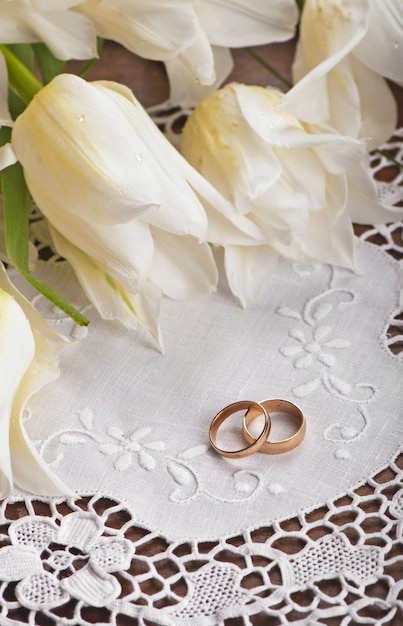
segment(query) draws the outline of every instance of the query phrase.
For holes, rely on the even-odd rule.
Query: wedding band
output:
[[[211,423],[209,431],[209,437],[211,445],[216,452],[225,457],[232,458],[240,458],[248,456],[261,449],[270,433],[271,425],[271,420],[264,407],[258,403],[250,401],[239,401],[231,404],[222,409],[214,418]],[[254,419],[260,415],[264,415],[264,427],[259,437],[251,437],[251,445],[239,450],[230,451],[219,448],[216,443],[216,436],[219,429],[223,422],[234,413],[242,410],[253,411]]]
[[[301,410],[295,405],[289,401],[278,399],[271,399],[260,402],[259,406],[264,408],[268,413],[279,412],[290,415],[296,419],[299,426],[297,431],[290,437],[283,440],[275,441],[265,441],[263,445],[259,448],[259,451],[268,454],[279,454],[291,451],[299,445],[304,438],[306,430],[306,420]],[[251,407],[244,416],[242,429],[245,439],[250,443],[256,442],[256,438],[252,435],[248,429],[249,424],[259,416],[259,412],[255,407]]]

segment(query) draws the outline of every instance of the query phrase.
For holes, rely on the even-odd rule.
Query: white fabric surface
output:
[[[83,333],[38,295],[34,303],[60,332],[83,335],[78,343],[65,348],[61,358],[62,377],[42,390],[30,403],[27,430],[44,457],[73,491],[110,495],[128,504],[136,522],[173,540],[211,539],[263,525],[314,507],[344,492],[389,462],[403,438],[403,355],[393,355],[387,347],[387,327],[402,308],[403,265],[373,245],[357,240],[357,256],[362,275],[325,266],[297,267],[283,260],[255,306],[243,311],[222,283],[215,295],[193,302],[164,301],[161,316],[165,355],[160,354],[142,329],[135,333],[99,319],[91,307],[87,307],[75,280],[66,264],[40,263],[39,274],[58,287],[92,319],[88,334]],[[208,430],[211,419],[224,406],[239,399],[260,400],[268,398],[285,398],[300,406],[307,418],[307,434],[302,446],[284,455],[257,454],[237,461],[220,457],[208,445]],[[241,448],[239,436],[240,415],[231,435],[234,445]],[[273,417],[273,439],[280,421]]]

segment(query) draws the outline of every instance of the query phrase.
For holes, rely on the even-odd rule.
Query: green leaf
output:
[[[11,138],[11,128],[5,126],[0,128],[0,146],[4,146],[5,144],[10,142]]]
[[[54,77],[62,72],[65,66],[65,61],[56,58],[46,45],[43,43],[35,43],[33,46],[34,53],[41,73],[42,78],[45,84],[49,83]]]
[[[88,325],[89,320],[78,311],[50,287],[31,274],[29,270],[29,251],[28,247],[29,235],[29,218],[31,203],[31,198],[25,180],[21,164],[17,163],[4,169],[0,174],[4,213],[6,246],[8,258],[14,266],[36,289],[68,315],[78,324],[84,326]]]
[[[27,105],[13,90],[9,90],[8,99],[8,105],[11,116],[14,121],[25,109]]]
[[[27,105],[31,101],[34,96],[43,86],[34,75],[14,53],[11,49],[11,47],[1,44],[0,49],[5,59],[8,71],[9,87],[19,95]]]
[[[33,72],[33,66],[34,56],[32,46],[33,45],[24,43],[25,44],[19,43],[21,44],[10,44],[6,47],[19,59],[30,72]]]

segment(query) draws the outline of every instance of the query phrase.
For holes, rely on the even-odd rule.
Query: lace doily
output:
[[[86,496],[67,500],[24,497],[3,503],[0,509],[0,592],[2,611],[0,624],[66,624],[87,626],[94,623],[147,626],[205,626],[307,624],[312,625],[399,624],[403,613],[401,589],[403,522],[403,454],[399,454],[381,476],[373,476],[338,499],[325,501],[319,509],[301,512],[294,518],[277,521],[258,531],[249,531],[208,542],[171,542],[157,533],[138,526],[131,513],[122,503],[99,496]]]
[[[403,618],[402,581],[403,493],[401,444],[403,440],[403,264],[402,223],[360,229],[357,256],[362,275],[324,266],[303,267],[282,262],[257,305],[243,312],[222,283],[214,296],[191,303],[164,302],[161,318],[167,354],[159,355],[141,330],[135,333],[99,320],[83,297],[74,277],[65,263],[39,262],[38,274],[51,284],[62,281],[66,296],[93,320],[88,335],[28,288],[26,292],[53,326],[80,341],[62,352],[63,377],[40,392],[28,406],[26,427],[43,457],[78,495],[71,499],[44,499],[17,493],[0,508],[0,625],[28,624],[63,625],[104,623],[116,626],[268,626],[292,623],[303,626],[398,625]],[[307,417],[308,431],[304,443],[291,453],[274,457],[259,454],[235,461],[217,457],[207,444],[208,425],[217,410],[238,399],[261,399],[278,396],[298,403]],[[402,172],[379,154],[373,156],[374,179],[389,175],[387,188],[380,180],[378,189],[385,204],[402,204]],[[402,157],[402,135],[384,148]],[[43,225],[33,225],[39,240]]]

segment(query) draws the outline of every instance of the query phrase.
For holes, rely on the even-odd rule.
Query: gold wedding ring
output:
[[[295,405],[289,401],[278,399],[270,399],[262,401],[258,405],[258,409],[252,405],[248,410],[243,419],[243,424],[242,428],[243,434],[246,440],[253,445],[258,440],[249,432],[248,427],[261,413],[263,408],[269,413],[277,412],[291,415],[298,422],[298,429],[292,436],[286,439],[277,441],[266,441],[258,448],[260,452],[268,454],[279,454],[291,451],[299,445],[304,438],[306,430],[306,423],[305,418],[301,410]],[[260,442],[262,435],[258,437]]]
[[[258,403],[250,401],[239,401],[231,404],[222,409],[214,418],[211,423],[209,431],[209,437],[211,445],[216,452],[225,457],[232,458],[240,458],[248,456],[260,450],[265,443],[269,435],[271,427],[271,421],[269,416],[264,407]],[[251,414],[255,420],[258,416],[264,416],[264,426],[262,432],[257,438],[250,435],[250,445],[241,449],[232,451],[222,449],[217,446],[216,441],[216,436],[220,427],[227,418],[241,410],[247,410],[246,415]]]

